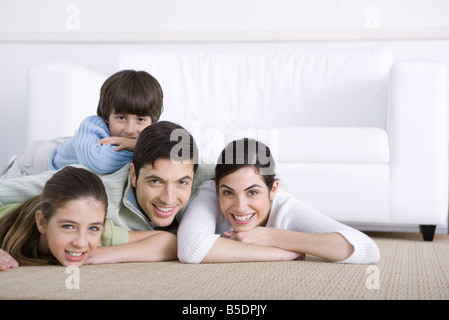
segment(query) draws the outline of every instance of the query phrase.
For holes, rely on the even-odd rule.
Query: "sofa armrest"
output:
[[[46,139],[52,139],[56,137],[69,136],[73,135],[78,128],[82,120],[90,115],[96,114],[100,93],[101,86],[106,79],[104,75],[73,65],[61,63],[52,63],[31,67],[28,73],[27,86],[27,143],[37,140]]]
[[[409,223],[430,224],[445,224],[447,217],[448,201],[448,89],[447,70],[445,64],[436,61],[402,61],[393,66],[389,78],[389,101],[387,117],[387,130],[389,135],[390,151],[390,173],[391,185],[390,196],[393,215],[392,222],[396,222],[395,215],[406,216]]]

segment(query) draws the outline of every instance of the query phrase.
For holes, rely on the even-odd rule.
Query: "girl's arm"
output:
[[[175,235],[171,233],[163,231],[130,231],[129,234],[130,243],[110,246],[102,246],[97,248],[92,256],[87,260],[86,264],[104,264],[109,263],[132,262],[161,261],[173,260],[177,259],[177,239]]]

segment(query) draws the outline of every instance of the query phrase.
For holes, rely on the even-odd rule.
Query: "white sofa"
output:
[[[286,188],[301,199],[334,219],[369,230],[371,225],[422,225],[426,241],[433,238],[434,226],[446,224],[448,215],[448,86],[446,66],[442,63],[430,61],[403,61],[394,63],[390,52],[382,48],[347,48],[315,51],[282,51],[262,52],[237,50],[223,52],[194,49],[187,51],[166,50],[144,51],[124,50],[118,55],[117,70],[126,69],[146,70],[158,79],[164,91],[164,111],[161,119],[177,122],[189,129],[199,143],[202,162],[213,162],[228,141],[245,136],[251,136],[266,142],[271,148],[277,160],[279,177]],[[28,82],[29,122],[29,141],[73,134],[82,119],[96,112],[101,84],[110,75],[102,75],[71,65],[52,64],[35,66],[30,70]],[[55,120],[45,125],[48,115],[55,115],[61,120],[57,128]]]

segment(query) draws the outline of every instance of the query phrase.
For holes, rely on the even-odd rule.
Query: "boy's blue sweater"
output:
[[[112,145],[102,145],[97,143],[100,139],[111,136],[108,126],[101,117],[95,115],[87,118],[80,125],[79,130],[75,133],[74,137],[64,142],[57,147],[51,156],[49,162],[49,170],[58,170],[65,166],[73,164],[81,164],[100,174],[108,174],[116,171],[132,161],[133,152],[126,150],[114,151],[116,146]]]

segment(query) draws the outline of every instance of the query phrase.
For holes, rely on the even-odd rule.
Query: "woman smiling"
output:
[[[332,261],[347,263],[377,263],[379,259],[379,252],[376,244],[366,235],[350,227],[331,219],[298,199],[281,188],[275,176],[275,164],[269,148],[262,143],[251,139],[244,139],[231,142],[222,152],[215,167],[215,179],[202,184],[197,195],[186,209],[178,231],[178,257],[182,262],[191,263],[289,260],[302,259],[306,253]]]

